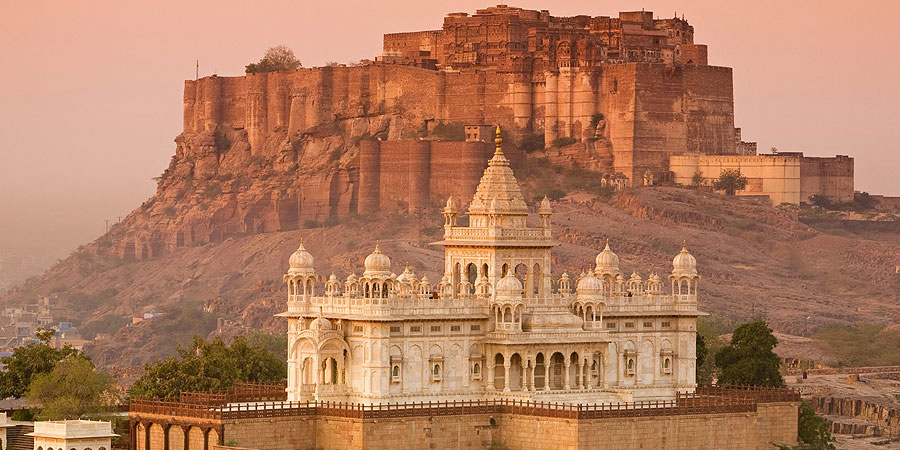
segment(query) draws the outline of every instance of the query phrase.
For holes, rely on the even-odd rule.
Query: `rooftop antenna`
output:
[[[199,79],[199,59],[196,60],[195,71],[195,81]]]

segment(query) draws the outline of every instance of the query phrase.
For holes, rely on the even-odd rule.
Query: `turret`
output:
[[[288,284],[288,301],[305,301],[314,295],[314,291],[315,281],[314,258],[305,248],[301,239],[300,244],[296,251],[292,254],[289,260],[289,269],[287,273],[283,278]]]
[[[686,249],[686,241],[683,241],[683,245],[681,250],[673,259],[673,269],[672,273],[669,277],[672,283],[672,293],[679,296],[690,295],[695,302],[700,278],[696,268],[696,258]]]

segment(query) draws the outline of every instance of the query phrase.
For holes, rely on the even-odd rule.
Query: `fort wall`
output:
[[[738,195],[767,195],[774,206],[783,203],[797,204],[810,202],[813,196],[823,196],[834,202],[848,202],[853,200],[854,189],[853,182],[853,158],[841,155],[834,157],[807,157],[800,153],[784,153],[776,155],[704,155],[695,153],[687,155],[677,155],[669,157],[669,168],[676,184],[691,185],[696,171],[701,172],[704,185],[710,185],[725,169],[739,169],[744,176],[748,177],[747,188],[736,193]]]

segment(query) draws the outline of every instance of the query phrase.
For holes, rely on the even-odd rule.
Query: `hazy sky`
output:
[[[0,248],[27,248],[42,256],[60,257],[104,232],[104,220],[126,215],[156,191],[152,178],[162,173],[174,151],[173,139],[181,131],[183,80],[194,78],[195,60],[200,59],[200,74],[241,75],[245,64],[258,60],[267,47],[281,43],[291,46],[306,67],[331,61],[350,62],[380,54],[383,33],[438,28],[446,12],[467,11],[495,4],[487,1],[436,2],[432,1],[199,1],[165,2],[0,0]],[[761,150],[803,151],[809,155],[849,154],[856,158],[856,189],[900,196],[900,56],[899,6],[889,1],[752,1],[686,0],[674,3],[661,1],[549,1],[522,0],[509,5],[550,10],[553,15],[616,15],[619,10],[650,10],[660,17],[671,17],[677,9],[695,28],[695,42],[709,44],[709,64],[733,67],[736,126],[742,127],[745,140],[757,141]]]

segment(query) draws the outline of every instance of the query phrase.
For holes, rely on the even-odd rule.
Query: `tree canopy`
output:
[[[49,344],[56,331],[51,329],[41,328],[35,333],[39,341],[15,348],[12,355],[3,357],[0,361],[4,366],[4,370],[0,374],[0,398],[14,397],[19,398],[25,396],[33,380],[40,375],[50,373],[60,361],[68,357],[77,356],[84,357],[83,353],[67,345],[60,349],[53,348]]]
[[[785,385],[779,371],[780,360],[773,350],[777,343],[772,331],[762,319],[753,322],[742,324],[734,331],[730,344],[717,352],[715,356],[716,365],[722,369],[718,379],[719,384],[765,386],[775,387]]]
[[[219,336],[210,341],[196,335],[191,346],[186,348],[178,346],[178,356],[145,365],[143,374],[132,386],[130,393],[133,397],[173,398],[183,391],[224,391],[232,387],[235,382],[279,382],[285,379],[287,374],[285,360],[276,355],[268,348],[271,344],[264,339],[249,338],[241,336],[236,337],[230,347]]]
[[[719,177],[713,181],[713,188],[717,190],[723,190],[728,195],[735,195],[736,191],[744,189],[748,182],[748,178],[742,175],[739,169],[726,169],[721,172]]]
[[[296,70],[302,66],[300,61],[289,47],[282,45],[278,45],[268,49],[263,57],[259,62],[248,64],[245,69],[247,73],[256,73],[271,72],[287,70]]]
[[[94,416],[109,411],[109,407],[115,405],[118,399],[113,387],[113,379],[108,375],[97,372],[91,361],[81,354],[75,354],[67,357],[58,362],[52,371],[35,376],[29,387],[27,398],[31,402],[42,406],[38,418],[44,420],[56,420],[75,419]]]

